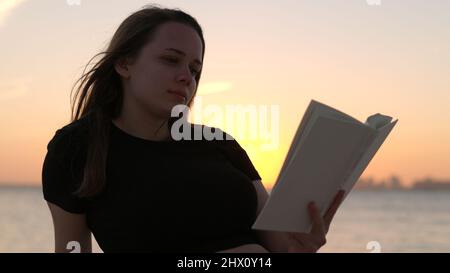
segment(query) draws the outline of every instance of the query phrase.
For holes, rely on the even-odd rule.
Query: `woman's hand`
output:
[[[245,244],[247,245],[243,245],[230,249],[223,250],[221,251],[216,252],[218,253],[268,253],[267,249],[258,244]]]
[[[317,252],[317,250],[326,244],[326,234],[327,234],[332,220],[336,212],[340,205],[343,200],[345,191],[342,190],[338,192],[328,210],[323,218],[314,202],[309,203],[308,208],[309,213],[312,221],[312,228],[310,233],[286,232],[287,242],[287,252],[292,253]]]

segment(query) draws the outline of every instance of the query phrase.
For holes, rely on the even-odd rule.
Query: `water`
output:
[[[450,252],[450,191],[354,191],[348,197],[336,215],[334,221],[327,238],[328,242],[319,252],[369,252],[375,248],[367,248],[369,242],[374,241],[373,245],[383,252]],[[50,213],[39,188],[28,188],[0,187],[0,252],[53,252],[53,229]],[[93,243],[93,252],[101,252],[94,238]]]
[[[352,191],[336,215],[328,237],[328,244],[322,248],[322,252],[369,252],[367,244],[373,240],[379,244],[381,252],[450,252],[450,191],[389,191]]]
[[[0,252],[54,252],[54,247],[53,226],[49,209],[44,199],[40,188],[25,187],[0,187]],[[94,238],[93,243],[93,252],[102,252]]]

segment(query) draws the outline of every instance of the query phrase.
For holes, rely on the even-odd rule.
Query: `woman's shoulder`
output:
[[[205,125],[197,125],[196,130],[202,130],[203,134],[210,134],[209,139],[213,139],[210,142],[238,169],[248,176],[250,180],[260,180],[261,177],[252,162],[247,152],[232,135],[226,131],[221,129],[217,127],[213,127]],[[214,136],[214,138],[210,137]]]
[[[190,124],[193,135],[193,140],[195,136],[201,136],[202,140],[213,141],[230,140],[235,141],[235,139],[229,134],[225,131],[218,127],[210,126],[209,126],[205,124],[198,124],[192,123]]]
[[[71,122],[56,130],[52,138],[49,142],[47,146],[47,150],[52,152],[56,155],[60,155],[62,156],[73,149],[83,145],[86,141],[88,137],[88,119],[86,116]]]
[[[220,128],[203,124],[191,124],[192,128],[193,135],[202,136],[202,141],[214,146],[223,152],[227,154],[237,154],[241,153],[245,151],[236,139],[229,133],[227,131]]]

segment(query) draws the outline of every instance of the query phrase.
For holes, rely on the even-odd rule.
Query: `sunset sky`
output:
[[[417,179],[432,177],[439,180],[450,180],[450,1],[381,0],[380,5],[369,5],[366,0],[304,1],[204,1],[200,0],[147,2],[141,1],[81,0],[78,6],[75,0],[0,0],[0,183],[40,185],[42,165],[47,144],[57,130],[70,121],[70,89],[90,58],[103,49],[122,20],[145,4],[157,3],[167,7],[180,8],[194,16],[203,27],[206,44],[204,64],[198,95],[203,106],[216,105],[225,110],[225,106],[238,104],[264,106],[278,105],[280,118],[279,147],[271,152],[261,149],[262,140],[237,139],[246,150],[263,179],[266,186],[270,188],[278,173],[298,124],[310,100],[314,99],[334,107],[363,121],[370,115],[380,112],[400,120],[362,176],[382,180],[396,174],[406,185]],[[204,120],[205,124],[226,128],[224,123]]]

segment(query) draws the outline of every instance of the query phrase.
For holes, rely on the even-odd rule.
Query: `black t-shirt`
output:
[[[150,141],[130,135],[110,122],[110,136],[106,168],[106,186],[100,194],[93,198],[79,198],[73,194],[81,182],[88,144],[88,118],[84,117],[59,129],[48,144],[42,172],[43,193],[45,200],[55,204],[68,212],[86,214],[88,225],[103,252],[212,252],[257,242],[255,231],[250,228],[256,219],[257,197],[252,181],[261,179],[245,151],[236,140],[212,140]],[[205,125],[191,124],[191,129],[201,129]]]

